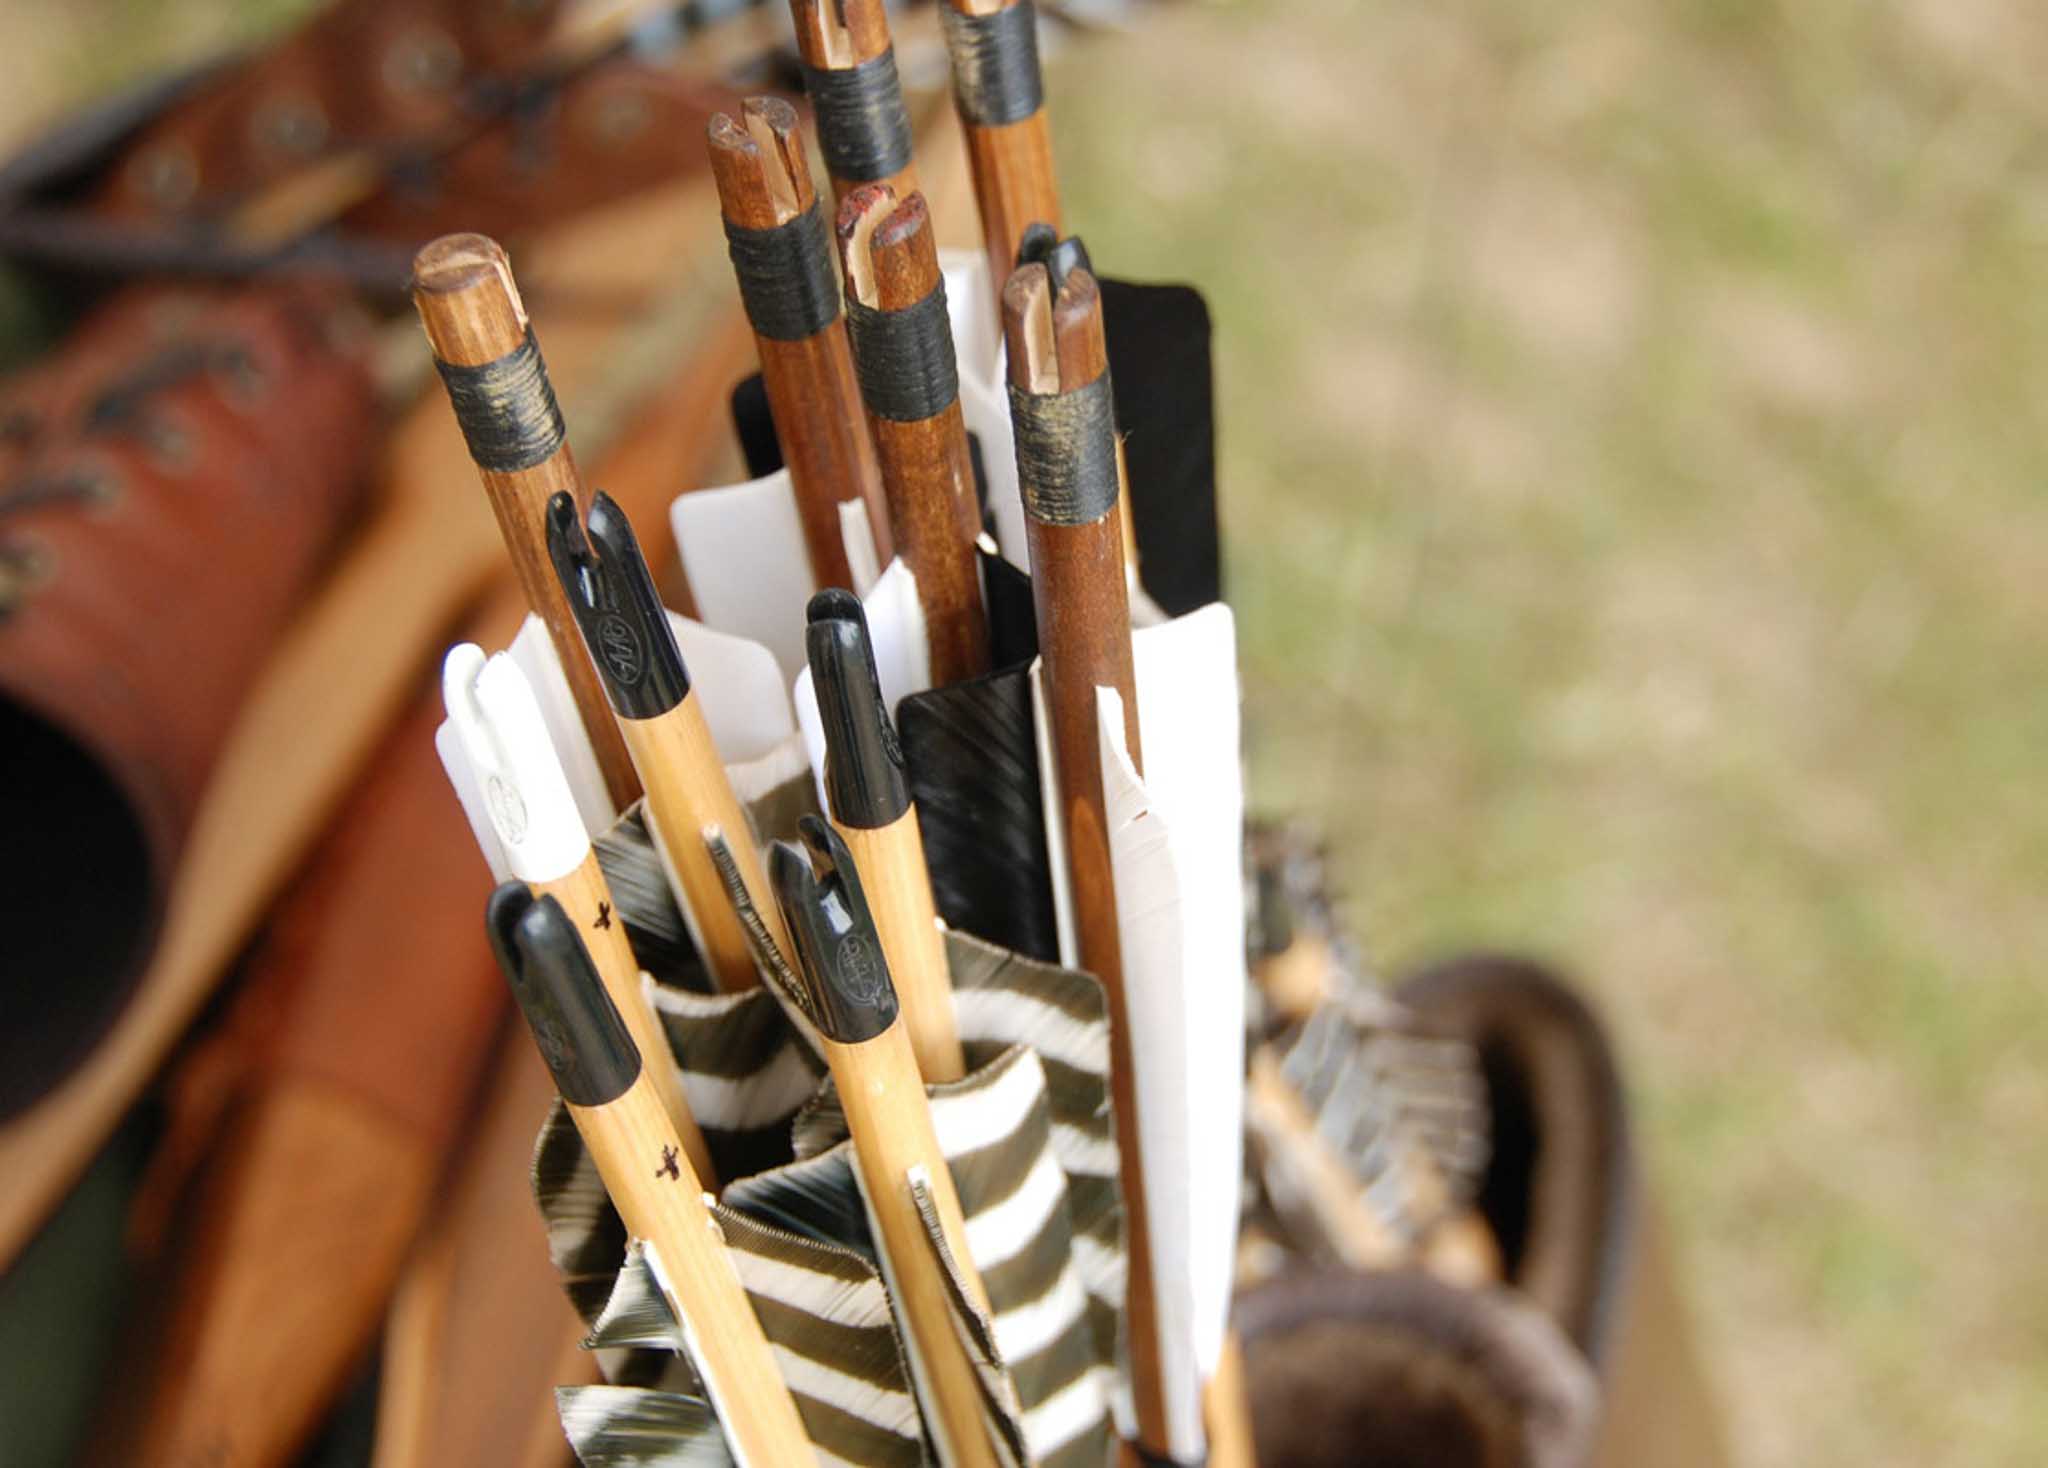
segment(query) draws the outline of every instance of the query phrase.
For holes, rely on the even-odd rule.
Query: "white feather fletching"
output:
[[[671,505],[671,524],[699,617],[710,627],[757,642],[769,650],[781,668],[783,687],[803,663],[803,607],[815,588],[792,485],[786,468],[760,478],[679,495]]]
[[[1129,1023],[1146,1042],[1133,1048],[1153,1273],[1157,1291],[1170,1449],[1177,1458],[1199,1458],[1204,1446],[1199,1385],[1214,1369],[1222,1344],[1236,1231],[1242,1125],[1242,1088],[1217,1082],[1243,1072],[1243,891],[1240,867],[1242,808],[1233,619],[1220,603],[1134,635],[1140,728],[1159,731],[1146,748],[1146,775],[1141,779],[1124,749],[1122,699],[1111,689],[1098,689],[1098,729]]]
[[[979,439],[989,508],[994,521],[997,542],[1006,560],[1028,572],[1028,549],[1016,464],[1007,383],[1006,351],[996,312],[986,256],[982,251],[943,249],[939,254],[958,368],[960,406],[967,429]]]

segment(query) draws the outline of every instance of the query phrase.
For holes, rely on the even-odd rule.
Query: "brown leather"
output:
[[[742,93],[652,66],[621,60],[595,66],[569,79],[540,105],[499,122],[445,155],[398,172],[388,187],[341,218],[343,231],[417,244],[447,232],[464,231],[520,240],[546,222],[569,217],[707,168],[704,134],[714,113],[737,109]]]
[[[1491,1104],[1492,1152],[1475,1200],[1501,1246],[1507,1279],[1553,1317],[1596,1366],[1603,1366],[1611,1328],[1630,1285],[1639,1185],[1624,1096],[1610,1047],[1596,1015],[1567,983],[1541,965],[1513,956],[1481,953],[1463,956],[1424,969],[1396,986],[1395,997],[1413,1012],[1419,1030],[1467,1042],[1477,1049]]]
[[[557,23],[564,0],[479,4],[471,0],[345,0],[326,9],[278,44],[171,109],[143,131],[95,196],[96,208],[117,218],[150,219],[202,217],[241,203],[326,156],[350,148],[383,148],[452,122],[463,104],[465,85],[478,76],[516,72],[535,58]]]
[[[317,1079],[396,1122],[438,1156],[448,1146],[475,1087],[509,995],[484,937],[482,914],[492,881],[435,750],[434,733],[443,716],[439,685],[433,685],[391,733],[258,950],[255,962],[283,1011],[256,1040],[258,1081]],[[253,982],[242,998],[262,1005]]]
[[[1511,1290],[1471,1291],[1420,1273],[1313,1271],[1281,1277],[1241,1295],[1233,1316],[1242,1344],[1259,1468],[1331,1468],[1368,1462],[1379,1468],[1579,1468],[1587,1460],[1598,1415],[1598,1393],[1591,1370],[1551,1320]]]
[[[116,297],[93,315],[56,356],[0,387],[0,747],[8,751],[9,841],[0,844],[0,913],[9,954],[0,979],[0,1116],[20,1108],[63,1075],[112,1017],[145,958],[196,802],[243,694],[354,502],[371,436],[375,400],[353,315],[327,298],[300,292],[139,290]]]
[[[490,876],[441,768],[432,736],[442,714],[438,689],[428,689],[384,742],[254,955],[222,1028],[245,1058],[221,1143],[204,1168],[184,1230],[193,1247],[172,1262],[171,1304],[139,1435],[106,1460],[135,1465],[256,1465],[286,1462],[359,1358],[388,1300],[406,1249],[434,1202],[434,1187],[466,1122],[508,1000],[480,921]],[[133,1395],[136,1381],[124,1375],[119,1392]]]
[[[330,202],[283,215],[318,227],[338,221],[343,236],[416,244],[454,230],[512,236],[705,168],[704,130],[714,112],[736,109],[740,93],[626,58],[592,61],[572,56],[557,37],[565,0],[478,4],[475,0],[343,0],[267,51],[224,72],[142,129],[88,197],[98,214],[140,224],[218,221],[287,193]]]

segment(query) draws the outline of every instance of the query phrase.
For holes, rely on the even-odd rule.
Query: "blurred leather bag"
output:
[[[0,742],[8,778],[7,838],[0,845],[0,908],[9,936],[0,978],[0,1117],[21,1110],[64,1076],[112,1021],[144,968],[200,794],[244,694],[353,506],[373,436],[375,397],[354,312],[326,295],[278,288],[221,293],[147,288],[117,295],[93,313],[56,354],[0,385]]]
[[[1655,1463],[1662,1468],[1719,1468],[1726,1460],[1712,1401],[1690,1343],[1690,1334],[1636,1164],[1623,1089],[1600,1021],[1570,985],[1540,965],[1506,955],[1475,954],[1421,970],[1394,990],[1420,1032],[1473,1046],[1485,1078],[1493,1149],[1474,1200],[1501,1249],[1502,1284],[1477,1290],[1415,1272],[1298,1269],[1240,1294],[1234,1318],[1243,1346],[1260,1468],[1329,1468],[1368,1461],[1382,1468],[1577,1468],[1581,1465]]]

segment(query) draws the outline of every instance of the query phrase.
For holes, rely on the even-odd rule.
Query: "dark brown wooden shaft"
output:
[[[841,503],[865,501],[878,565],[886,565],[892,553],[887,507],[873,441],[868,432],[842,315],[818,331],[794,341],[754,333],[770,413],[790,476],[815,580],[819,586],[853,587],[840,522]],[[816,197],[796,111],[781,98],[747,98],[739,120],[717,113],[709,126],[709,151],[724,217],[730,225],[758,231],[784,226],[814,206]]]
[[[988,671],[990,653],[975,544],[982,530],[965,423],[956,398],[932,416],[907,422],[868,411],[896,549],[914,574],[926,622],[933,683],[941,686]],[[869,185],[850,193],[838,212],[837,234],[849,293],[862,305],[881,312],[901,312],[916,306],[942,286],[932,228],[923,195],[913,193],[899,202],[885,186]]]
[[[1064,236],[1046,110],[1043,106],[1026,118],[1007,124],[984,126],[961,116],[979,215],[982,222],[992,286],[999,299],[1004,285],[1015,265],[1024,230],[1034,222],[1043,222]],[[1015,4],[1019,0],[946,0],[961,15],[986,17]]]
[[[555,492],[568,491],[583,511],[591,499],[565,437],[550,456],[528,467],[503,470],[476,465],[522,590],[549,633],[615,807],[622,811],[640,795],[640,785],[621,734],[548,555],[544,525],[545,507]],[[477,368],[502,360],[520,349],[530,336],[528,318],[502,247],[479,234],[454,234],[429,242],[414,259],[413,297],[436,360],[448,368]]]
[[[806,66],[822,71],[847,70],[880,56],[891,49],[892,41],[884,0],[789,0],[801,59]],[[914,161],[887,177],[874,180],[848,179],[829,174],[836,203],[842,203],[849,192],[869,181],[889,187],[900,199],[920,189]]]
[[[1126,1316],[1130,1372],[1141,1441],[1156,1455],[1167,1445],[1155,1283],[1152,1275],[1149,1218],[1138,1143],[1139,1102],[1134,1083],[1133,1049],[1107,826],[1096,711],[1098,687],[1112,688],[1121,696],[1126,744],[1134,767],[1142,763],[1121,529],[1116,507],[1081,525],[1047,523],[1028,514],[1032,496],[1026,493],[1027,533],[1045,685],[1066,841],[1069,883],[1081,966],[1096,975],[1105,987],[1111,1024],[1111,1072],[1128,1246]],[[1099,380],[1107,368],[1097,286],[1086,272],[1074,271],[1055,301],[1044,266],[1032,264],[1011,274],[1002,301],[1012,385],[1035,394],[1073,392]]]

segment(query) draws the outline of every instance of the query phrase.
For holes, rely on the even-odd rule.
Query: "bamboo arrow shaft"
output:
[[[900,1019],[875,1038],[856,1044],[821,1043],[848,1121],[864,1196],[881,1246],[892,1297],[921,1384],[924,1403],[942,1442],[941,1461],[951,1468],[996,1468],[997,1462],[982,1414],[980,1381],[951,1320],[947,1286],[909,1185],[914,1168],[924,1171],[950,1251],[976,1304],[986,1311],[986,1293],[967,1253],[965,1218],[940,1147],[906,1027]]]
[[[794,952],[769,887],[750,826],[725,773],[694,692],[658,718],[620,720],[635,765],[647,788],[647,809],[659,846],[680,888],[714,981],[727,992],[750,987],[760,982],[746,934],[704,841],[704,833],[713,827],[723,834],[745,885],[779,950],[787,957]]]
[[[691,1171],[650,1076],[644,1069],[632,1087],[614,1101],[595,1107],[566,1106],[630,1235],[643,1241],[659,1260],[658,1277],[685,1332],[690,1358],[703,1376],[725,1434],[745,1468],[771,1468],[817,1462],[814,1451],[760,1325],[706,1205],[700,1181]]]
[[[939,927],[916,809],[912,807],[890,825],[868,830],[833,822],[852,855],[863,882],[921,1078],[930,1085],[963,1078],[966,1066],[958,1034],[943,935]]]
[[[682,1143],[692,1167],[706,1184],[716,1186],[716,1176],[707,1145],[683,1094],[679,1072],[671,1058],[672,1049],[642,986],[640,970],[594,852],[589,852],[577,866],[556,879],[529,884],[536,895],[553,895],[574,923],[598,973],[643,1060],[644,1071]]]

